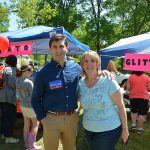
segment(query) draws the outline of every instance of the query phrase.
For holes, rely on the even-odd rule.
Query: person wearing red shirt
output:
[[[147,115],[148,111],[149,94],[148,92],[150,89],[150,79],[146,74],[145,76],[144,72],[138,71],[133,71],[128,80],[127,85],[127,90],[129,93],[130,102],[131,110],[131,114],[132,124],[130,130],[136,130],[140,133],[144,131],[144,127],[145,115]],[[136,120],[137,122],[137,127],[136,124]]]

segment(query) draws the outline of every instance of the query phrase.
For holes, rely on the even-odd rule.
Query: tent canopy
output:
[[[112,59],[119,57],[124,57],[125,55],[125,53],[131,53],[146,54],[150,54],[150,32],[143,34],[135,36],[134,36],[127,38],[120,39],[119,41],[108,47],[104,49],[98,51],[99,55],[101,55],[102,63],[102,68],[105,69],[107,65],[109,60]]]
[[[86,45],[80,42],[75,38],[67,31],[62,27],[56,27],[38,26],[32,26],[34,27],[30,27],[14,31],[2,33],[0,33],[1,34],[7,37],[11,43],[21,42],[28,41],[32,41],[32,48],[33,54],[48,54],[50,53],[49,48],[49,40],[52,35],[57,33],[64,34],[66,37],[68,41],[69,45],[69,54],[74,55],[82,54],[84,52],[88,50],[89,50],[89,46]]]

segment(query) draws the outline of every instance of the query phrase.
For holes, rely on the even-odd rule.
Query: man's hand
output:
[[[103,70],[102,73],[102,75],[107,76],[112,79],[116,79],[115,78],[114,74],[113,74],[107,70]]]

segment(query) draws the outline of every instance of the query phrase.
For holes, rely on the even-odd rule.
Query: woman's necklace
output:
[[[99,76],[96,76],[96,78],[90,79],[89,80],[86,76],[85,82],[88,88],[92,88],[97,82],[99,78]]]

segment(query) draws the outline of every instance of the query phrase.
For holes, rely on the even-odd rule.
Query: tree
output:
[[[51,21],[53,17],[55,17],[58,13],[57,9],[54,8],[53,10],[52,8],[48,2],[44,2],[41,7],[41,3],[39,3],[38,12],[37,20],[37,24],[40,24],[38,25],[43,24],[48,26],[49,25],[51,24],[48,22],[53,22]]]
[[[103,7],[104,3],[104,2],[100,0],[83,0],[81,4],[83,14],[85,15],[86,19],[86,30],[87,34],[86,37],[86,41],[89,41],[88,45],[93,49],[99,50],[100,49],[109,43],[110,43],[112,35],[114,34],[114,28],[113,30],[114,24],[106,18],[105,13],[106,9],[105,11]]]
[[[116,25],[118,29],[119,29],[117,34],[120,34],[122,38],[123,37],[126,37],[136,35],[142,33],[148,32],[150,29],[150,1],[148,0],[123,0],[125,1],[119,0],[106,0],[107,8],[107,15]]]
[[[4,32],[8,31],[9,23],[9,9],[6,4],[7,3],[0,3],[0,32]]]
[[[45,3],[51,5],[49,6],[57,11],[58,12],[54,14],[56,15],[50,18],[47,18],[43,15],[42,14],[43,20],[42,22],[40,18],[38,21],[38,24],[44,23],[45,24],[48,26],[56,26],[54,27],[60,26],[64,26],[66,30],[70,31],[68,32],[73,32],[74,30],[78,28],[83,21],[82,20],[84,19],[81,13],[77,10],[77,6],[79,2],[80,1],[74,0],[43,0],[39,3],[39,7],[38,10],[40,11],[45,9]]]
[[[17,15],[20,19],[18,20],[17,21],[20,28],[22,28],[38,25],[46,25],[45,22],[45,17],[47,20],[51,20],[52,17],[55,16],[56,12],[57,12],[56,10],[51,8],[51,7],[48,3],[44,3],[42,9],[39,9],[39,6],[41,2],[41,0],[11,0],[12,1],[12,5],[11,7],[16,10],[15,11]]]
[[[18,23],[20,27],[20,28],[32,26],[37,25],[55,26],[55,27],[59,26],[63,26],[70,32],[71,32],[78,28],[80,26],[78,25],[82,23],[82,14],[79,14],[77,10],[77,6],[76,6],[78,2],[74,0],[11,0],[13,4],[12,6],[14,10],[15,8],[16,10],[16,12],[19,18]]]

